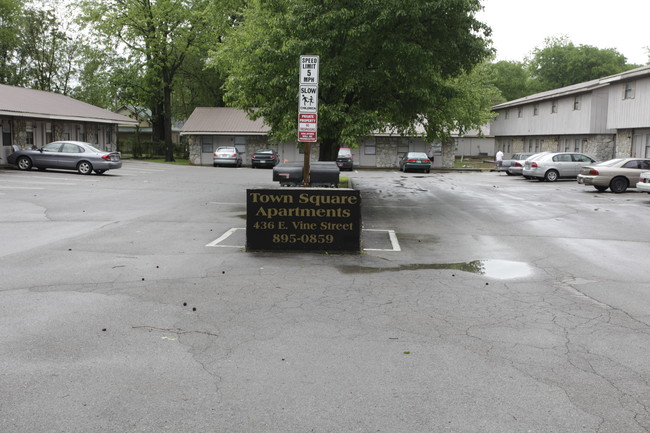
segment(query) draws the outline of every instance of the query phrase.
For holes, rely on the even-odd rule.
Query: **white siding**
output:
[[[607,132],[606,125],[608,89],[598,89],[591,92],[578,95],[575,94],[537,102],[530,102],[523,105],[522,117],[519,117],[519,111],[517,106],[509,108],[508,118],[506,120],[505,109],[498,110],[499,115],[492,125],[491,133],[495,136],[514,136],[584,134],[595,134]],[[580,109],[574,110],[574,103],[576,96],[580,96]],[[551,112],[555,100],[557,104],[557,112]],[[538,108],[536,116],[534,112],[536,104]]]
[[[611,129],[647,128],[650,124],[650,77],[638,79],[634,81],[620,82],[612,83],[609,87],[609,104],[607,120],[607,127]],[[631,99],[623,99],[625,86],[627,82],[633,83],[634,89],[634,97]]]

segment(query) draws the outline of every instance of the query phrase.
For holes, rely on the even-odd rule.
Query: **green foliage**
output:
[[[496,63],[491,63],[486,66],[490,75],[490,82],[499,89],[503,98],[501,102],[514,100],[532,94],[531,90],[532,86],[530,74],[527,65],[523,62],[505,61],[501,61]]]
[[[19,22],[22,3],[20,0],[0,0],[0,83],[5,84],[13,84],[15,73],[15,65],[13,61],[13,56],[19,45],[19,40],[17,36],[19,29]]]
[[[467,73],[490,54],[485,38],[491,31],[476,19],[474,15],[480,8],[479,2],[474,0],[423,1],[419,0],[326,0],[315,2],[292,0],[251,0],[242,12],[243,23],[235,25],[215,52],[214,64],[226,74],[226,102],[249,111],[254,118],[262,116],[271,127],[273,136],[280,141],[296,140],[297,118],[298,62],[301,54],[319,55],[321,59],[319,93],[319,135],[321,143],[321,159],[332,159],[339,145],[355,145],[358,138],[389,126],[399,133],[413,133],[419,124],[426,124],[428,139],[446,137],[450,125],[455,124],[452,113],[447,107],[465,94],[453,80]]]
[[[164,139],[167,146],[167,159],[173,160],[173,145],[171,139],[172,109],[172,94],[175,81],[187,58],[198,56],[216,41],[218,28],[221,22],[225,22],[225,18],[217,3],[207,0],[159,0],[155,2],[135,0],[108,0],[100,2],[93,0],[81,1],[82,19],[107,46],[119,46],[131,63],[122,70],[131,74],[135,68],[139,68],[137,79],[138,84],[129,90],[130,95],[137,95],[141,100],[140,104],[151,107],[154,137]]]
[[[636,67],[636,65],[627,65],[625,57],[614,49],[601,49],[587,45],[576,46],[565,37],[546,39],[544,47],[535,49],[531,60],[529,64],[530,72],[535,84],[534,90],[538,92],[567,86],[619,73]]]

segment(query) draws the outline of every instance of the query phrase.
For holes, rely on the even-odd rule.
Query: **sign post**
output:
[[[303,176],[305,186],[310,186],[310,181],[309,177],[310,169],[310,163],[311,143],[317,141],[318,101],[319,67],[319,56],[300,56],[299,100],[298,141],[304,144],[304,153]]]

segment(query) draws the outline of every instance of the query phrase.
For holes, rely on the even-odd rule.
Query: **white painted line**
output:
[[[392,249],[378,249],[364,248],[364,251],[373,251],[396,252],[400,252],[402,251],[395,232],[394,230],[378,229],[362,229],[362,231],[383,232],[387,233],[391,242]],[[238,248],[246,248],[242,245],[220,245],[220,243],[224,241],[228,238],[235,232],[238,230],[245,230],[245,228],[232,228],[227,231],[220,237],[214,241],[206,245],[206,247]]]
[[[0,186],[0,189],[9,190],[13,189],[22,190],[43,190],[46,188],[36,187],[18,187],[4,186]]]
[[[244,246],[226,245],[219,245],[219,244],[233,234],[235,231],[240,230],[245,230],[245,228],[231,228],[220,237],[214,241],[206,245],[206,247],[221,247],[240,248],[244,248]]]
[[[365,248],[364,251],[385,251],[400,252],[402,251],[395,232],[394,230],[376,229],[363,229],[364,231],[381,232],[387,232],[392,245],[392,249],[377,249]]]

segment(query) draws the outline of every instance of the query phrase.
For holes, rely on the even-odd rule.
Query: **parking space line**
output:
[[[388,234],[392,249],[368,248],[364,248],[363,251],[373,251],[396,252],[401,252],[402,250],[394,230],[380,229],[362,229],[362,231],[377,232],[384,232]],[[225,232],[222,236],[206,245],[206,247],[238,248],[246,248],[242,245],[221,245],[221,243],[227,239],[238,230],[247,230],[244,228],[231,228]]]
[[[245,228],[231,228],[220,237],[214,241],[206,245],[206,247],[219,247],[240,248],[244,248],[244,246],[228,245],[218,245],[225,240],[238,230],[245,230]]]
[[[384,249],[364,248],[364,251],[384,251],[401,252],[402,250],[394,230],[378,229],[363,229],[363,231],[380,232],[386,232],[388,235],[393,249]]]

